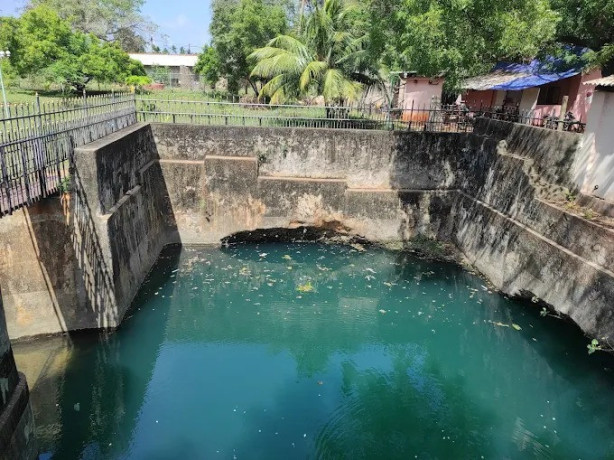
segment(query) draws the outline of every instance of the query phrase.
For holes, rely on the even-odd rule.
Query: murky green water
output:
[[[555,318],[542,318],[534,305],[514,302],[488,290],[482,280],[452,265],[425,262],[405,255],[371,249],[362,253],[342,246],[279,245],[244,246],[232,249],[186,249],[167,252],[136,301],[136,307],[119,332],[109,336],[83,335],[14,346],[18,361],[31,383],[33,408],[44,458],[174,459],[407,458],[441,459],[484,458],[601,458],[614,456],[614,377],[608,355],[587,356],[586,339],[574,328]]]

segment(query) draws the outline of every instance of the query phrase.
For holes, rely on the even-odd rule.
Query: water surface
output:
[[[44,459],[153,459],[426,458],[614,458],[614,402],[612,360],[604,354],[588,356],[585,337],[574,327],[552,317],[541,318],[537,305],[512,301],[490,290],[483,280],[453,265],[421,261],[411,256],[372,248],[363,253],[347,247],[320,245],[243,245],[229,249],[167,249],[135,301],[134,307],[120,330],[112,335],[86,334],[37,341],[14,346],[19,367],[26,373],[32,389],[32,403]]]

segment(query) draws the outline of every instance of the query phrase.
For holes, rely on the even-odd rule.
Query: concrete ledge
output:
[[[583,194],[579,194],[577,201],[578,206],[587,207],[593,210],[599,214],[610,217],[614,217],[614,203],[606,200],[590,196]]]
[[[150,125],[149,123],[139,122],[134,124],[108,135],[100,139],[85,145],[78,148],[79,151],[95,151],[108,146],[114,143],[123,139],[124,137],[134,133]]]

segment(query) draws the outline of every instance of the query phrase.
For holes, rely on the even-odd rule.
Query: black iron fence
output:
[[[237,103],[139,97],[137,101],[137,110],[139,121],[151,122],[241,126],[287,127],[350,129],[402,130],[448,132],[465,132],[471,130],[473,118],[467,115],[458,106],[442,106],[414,108],[403,110],[372,106],[341,106],[289,105],[259,104],[255,103]]]
[[[7,113],[0,121],[0,216],[11,213],[20,207],[31,203],[68,187],[70,182],[70,170],[69,160],[75,147],[94,141],[136,122],[135,102],[134,96],[122,94],[69,99],[61,102],[42,104],[38,101],[32,104],[21,104],[2,109],[2,114]]]
[[[498,107],[482,107],[471,109],[463,106],[463,110],[469,114],[474,118],[481,117],[489,118],[516,123],[556,130],[580,133],[584,132],[586,124],[580,120],[576,119],[572,111],[568,111],[560,115],[553,112],[544,112],[540,109],[536,110],[521,110],[516,106],[500,106]]]

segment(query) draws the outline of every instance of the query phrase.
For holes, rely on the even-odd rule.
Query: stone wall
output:
[[[168,239],[175,238],[173,217],[149,125],[136,124],[119,132],[75,150],[71,178],[71,192],[44,200],[0,219],[0,280],[10,336],[14,338],[82,329],[117,327],[141,284]]]
[[[574,319],[587,333],[600,338],[614,334],[614,319],[611,305],[614,298],[614,234],[612,230],[568,213],[548,200],[563,197],[574,187],[573,170],[579,136],[492,120],[479,120],[473,134],[383,132],[295,129],[212,127],[156,124],[152,127],[182,242],[215,243],[229,234],[257,229],[310,225],[333,228],[380,242],[405,241],[421,236],[452,242],[478,270],[506,294],[530,297],[539,305],[545,303]]]
[[[611,229],[581,218],[552,203],[552,199],[566,196],[573,184],[573,169],[579,136],[491,120],[479,120],[473,133],[430,133],[284,128],[249,128],[159,124],[135,126],[75,151],[75,189],[66,213],[66,203],[42,204],[0,222],[1,241],[21,241],[12,253],[29,251],[43,261],[39,268],[24,260],[21,275],[11,278],[10,271],[20,267],[19,257],[0,267],[0,285],[10,286],[5,295],[10,330],[18,331],[13,336],[90,327],[112,327],[117,325],[164,243],[217,244],[229,235],[261,229],[317,227],[360,236],[376,242],[408,242],[419,236],[453,243],[496,287],[509,294],[531,297],[541,306],[543,302],[574,319],[587,333],[600,338],[614,333],[614,319],[611,305],[614,298],[614,234]],[[38,329],[23,326],[40,309],[45,319]],[[18,283],[28,268],[35,272],[28,283]],[[30,243],[26,231],[35,222],[39,227]],[[43,233],[59,236],[44,244]],[[63,254],[52,264],[46,254]],[[63,320],[51,325],[54,314]],[[54,295],[44,298],[45,288]]]
[[[0,460],[28,460],[36,458],[38,454],[34,432],[34,423],[30,405],[28,387],[24,375],[18,372],[15,363],[5,321],[2,297],[0,291]]]

